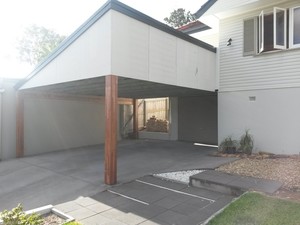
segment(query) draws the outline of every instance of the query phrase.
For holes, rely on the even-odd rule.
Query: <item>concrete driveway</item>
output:
[[[79,196],[91,196],[108,188],[103,182],[104,168],[104,145],[95,146],[68,150],[0,162],[0,210],[15,207],[18,203],[22,203],[25,209],[29,209],[49,204],[58,204],[75,199]],[[191,143],[163,141],[129,140],[131,141],[123,141],[118,144],[118,183],[124,183],[133,180],[148,174],[162,172],[201,168],[214,168],[235,159],[214,157],[208,155],[215,151],[215,149],[206,147],[195,146]]]

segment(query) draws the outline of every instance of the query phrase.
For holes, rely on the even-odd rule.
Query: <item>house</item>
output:
[[[211,32],[218,36],[219,41],[217,49],[218,61],[217,65],[218,113],[218,138],[219,142],[226,137],[231,135],[236,139],[248,128],[255,139],[255,150],[283,154],[300,154],[300,103],[298,99],[300,92],[300,2],[291,0],[210,0],[195,13],[198,19],[212,28]],[[192,35],[201,37],[206,35],[197,32]]]
[[[16,125],[16,157],[21,157],[39,153],[105,143],[105,184],[115,184],[117,172],[117,142],[120,138],[120,128],[124,122],[120,113],[126,111],[124,107],[131,106],[133,113],[133,136],[138,137],[138,99],[169,97],[169,131],[167,135],[161,135],[164,139],[217,144],[217,105],[216,80],[216,47],[183,33],[155,20],[116,0],[109,0],[93,15],[58,47],[48,58],[36,67],[29,76],[15,86],[17,90]]]
[[[121,139],[120,128],[124,122],[120,113],[127,111],[125,107],[132,107],[133,129],[134,136],[138,137],[138,99],[169,97],[169,107],[170,129],[163,139],[216,144],[229,135],[238,138],[248,129],[255,139],[255,151],[263,151],[284,154],[298,154],[300,150],[300,117],[300,102],[296,100],[300,93],[299,19],[299,5],[298,1],[244,0],[210,0],[198,10],[196,14],[200,21],[186,27],[189,35],[161,23],[115,0],[109,0],[66,40],[25,79],[15,86],[17,91],[16,114],[16,137],[10,136],[11,140],[16,139],[16,156],[21,157],[44,152],[55,151],[105,143],[105,184],[116,184],[117,148],[117,141]]]

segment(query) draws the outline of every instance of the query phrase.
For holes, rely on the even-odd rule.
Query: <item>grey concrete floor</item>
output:
[[[104,168],[104,145],[95,146],[68,150],[0,162],[0,210],[7,209],[14,207],[21,202],[26,210],[48,204],[58,204],[75,199],[79,196],[91,196],[108,188],[103,182]],[[195,146],[191,143],[164,141],[130,140],[122,141],[118,144],[118,183],[125,183],[148,174],[162,172],[201,168],[214,168],[235,159],[214,157],[209,155],[216,149],[205,147]]]

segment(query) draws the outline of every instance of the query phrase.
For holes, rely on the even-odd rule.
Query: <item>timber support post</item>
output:
[[[109,75],[105,77],[105,176],[104,174],[105,180],[105,184],[112,185],[116,184],[117,180],[117,124],[118,90],[118,77],[113,75]]]
[[[16,100],[16,157],[19,158],[24,156],[24,97],[22,92],[18,91],[17,93]]]

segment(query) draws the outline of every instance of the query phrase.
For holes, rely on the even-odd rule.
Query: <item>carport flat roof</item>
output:
[[[216,48],[206,43],[184,33],[152,18],[116,0],[109,0],[100,8],[85,22],[76,30],[68,37],[44,60],[39,64],[36,67],[27,77],[16,84],[15,87],[17,89],[21,88],[24,84],[37,74],[52,61],[64,51],[83,34],[106,13],[110,10],[114,10],[132,18],[136,20],[144,23],[183,40],[191,43],[212,52],[216,53]]]
[[[211,95],[215,93],[211,92],[202,90],[183,87],[152,82],[134,79],[129,78],[119,77],[118,80],[118,96],[125,98],[146,98],[169,97],[175,97],[196,96]],[[30,91],[39,91],[47,93],[55,93],[87,96],[85,95],[100,96],[105,96],[105,77],[97,77],[88,79],[62,83],[40,87],[34,88]]]

